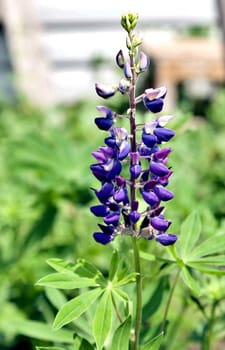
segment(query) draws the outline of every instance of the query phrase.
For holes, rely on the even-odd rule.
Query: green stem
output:
[[[123,321],[123,320],[118,308],[116,304],[116,302],[113,294],[111,294],[112,298],[112,302],[117,316],[121,324]]]
[[[169,310],[169,308],[171,304],[172,299],[175,289],[176,286],[179,278],[180,270],[180,269],[178,270],[173,283],[172,287],[170,291],[169,298],[168,298],[165,310],[163,319],[161,328],[161,332],[165,332],[165,329],[167,317]]]
[[[206,350],[210,350],[211,346],[212,337],[213,333],[213,328],[215,316],[216,306],[217,308],[218,301],[214,301],[214,303],[212,304],[210,316],[208,323],[208,325],[205,338],[204,345],[203,349]]]
[[[142,317],[142,282],[141,269],[140,260],[139,249],[138,245],[137,240],[134,236],[133,238],[133,248],[134,258],[135,270],[137,274],[136,279],[136,313],[135,328],[134,345],[133,350],[138,350],[139,348],[139,341],[141,325]]]

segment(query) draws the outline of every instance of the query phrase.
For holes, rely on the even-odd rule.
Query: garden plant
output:
[[[122,16],[121,24],[127,33],[126,43],[128,54],[120,50],[116,56],[116,62],[122,72],[122,77],[117,85],[103,85],[97,82],[95,86],[96,92],[102,99],[108,99],[116,94],[120,94],[128,100],[129,106],[126,113],[120,114],[104,104],[96,107],[101,116],[95,117],[95,123],[104,135],[104,144],[91,153],[97,162],[90,166],[91,171],[101,185],[91,188],[99,203],[91,206],[90,210],[99,221],[97,230],[93,235],[94,240],[102,245],[102,250],[107,245],[113,245],[113,252],[108,265],[109,270],[101,271],[83,256],[74,263],[58,259],[49,259],[48,264],[56,271],[40,279],[37,285],[64,290],[74,290],[75,296],[64,303],[57,313],[52,328],[58,330],[67,324],[75,323],[74,342],[73,349],[150,350],[176,348],[176,344],[171,348],[170,332],[176,328],[176,318],[171,323],[169,316],[171,304],[178,284],[184,283],[189,290],[191,300],[202,311],[205,321],[202,338],[202,349],[213,349],[214,325],[216,318],[224,316],[217,314],[222,297],[214,295],[214,299],[210,306],[205,302],[200,301],[200,297],[209,297],[208,286],[224,284],[222,277],[225,273],[223,266],[225,259],[223,254],[225,241],[225,236],[221,232],[212,234],[203,240],[200,235],[202,226],[199,213],[195,210],[186,218],[176,233],[169,231],[172,222],[166,217],[166,204],[174,198],[174,193],[167,187],[173,172],[168,159],[173,148],[166,146],[175,135],[174,131],[166,127],[173,116],[161,114],[167,92],[166,87],[148,88],[137,97],[136,93],[138,77],[149,68],[150,60],[140,48],[142,41],[136,30],[138,15],[130,13]],[[141,123],[137,117],[137,105],[143,103],[148,112],[145,120]],[[185,309],[185,297],[183,306],[176,304],[178,312]],[[38,347],[39,350],[62,348]],[[149,244],[151,253],[144,250]]]
[[[96,83],[95,90],[100,101],[97,107],[97,117],[93,118],[96,102],[86,98],[75,106],[59,108],[51,113],[40,112],[23,101],[11,106],[6,103],[0,105],[0,281],[0,349],[5,350],[186,350],[219,350],[224,348],[225,294],[225,190],[224,171],[225,157],[223,108],[225,99],[223,89],[211,105],[206,118],[193,118],[191,111],[185,112],[177,108],[174,116],[162,112],[167,95],[166,87],[142,88],[142,79],[154,66],[143,50],[141,37],[137,30],[138,15],[129,13],[121,17],[121,24],[126,36],[126,51],[120,49],[115,58],[119,83],[111,85]]]

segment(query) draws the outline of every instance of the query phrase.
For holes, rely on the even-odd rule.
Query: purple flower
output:
[[[157,195],[159,199],[163,201],[167,201],[173,198],[174,196],[174,194],[170,191],[161,185],[157,185],[154,187],[154,191],[156,195]]]
[[[149,89],[145,90],[145,95],[143,100],[144,104],[148,110],[149,110],[153,113],[157,113],[161,111],[163,109],[164,101],[165,95],[166,97],[167,89],[164,87],[159,87],[161,88],[153,89]]]
[[[95,241],[104,245],[109,243],[118,235],[131,235],[136,238],[141,237],[150,241],[154,239],[162,245],[170,245],[175,243],[177,238],[175,234],[166,233],[171,223],[164,216],[164,208],[161,203],[173,198],[173,193],[166,188],[173,173],[168,164],[168,158],[171,151],[169,147],[163,148],[163,144],[169,141],[175,134],[173,130],[165,127],[172,117],[171,115],[160,116],[152,120],[148,120],[142,127],[141,136],[139,133],[141,124],[136,124],[135,116],[137,103],[143,102],[147,109],[153,113],[158,113],[163,109],[167,88],[163,87],[146,89],[139,97],[135,96],[136,81],[140,73],[149,68],[150,61],[145,53],[136,49],[142,42],[137,35],[129,35],[126,44],[129,51],[129,61],[125,60],[122,49],[116,54],[116,63],[123,71],[123,75],[116,86],[97,84],[95,86],[97,95],[106,99],[112,96],[117,92],[127,96],[130,104],[126,114],[122,115],[112,111],[108,106],[96,106],[100,115],[95,118],[95,123],[100,130],[108,131],[108,135],[104,140],[105,145],[100,147],[91,154],[97,162],[90,166],[92,173],[102,183],[99,190],[94,189],[95,194],[100,203],[91,207],[91,212],[102,220],[104,224],[98,224],[99,228],[93,235]],[[123,25],[130,34],[137,18],[131,15],[123,17]],[[139,211],[138,190],[145,204],[145,208]],[[130,125],[124,124],[128,129],[121,127],[119,122],[122,118]]]
[[[125,62],[124,56],[122,50],[119,50],[119,51],[116,56],[116,60],[117,64],[120,68],[124,68],[124,64]]]
[[[105,217],[108,213],[109,215],[110,209],[105,205],[94,205],[96,206],[92,206],[90,209],[93,214],[98,217]]]
[[[113,240],[113,236],[109,234],[100,232],[95,232],[93,235],[94,238],[96,242],[100,243],[104,245],[108,244],[109,243]]]
[[[96,93],[101,97],[105,99],[106,99],[112,96],[116,93],[116,89],[111,86],[108,86],[96,83],[95,86]]]
[[[142,51],[141,50],[139,57],[139,63],[140,61],[139,65],[140,71],[142,71],[147,70],[150,64],[150,60],[148,56]]]
[[[161,244],[165,246],[171,245],[175,243],[177,239],[177,236],[175,234],[171,234],[161,233],[163,234],[159,234],[156,236],[156,240]]]
[[[132,74],[130,65],[127,61],[124,66],[124,74],[127,79],[131,79],[132,75]]]
[[[165,219],[159,216],[156,216],[151,219],[151,224],[153,228],[159,231],[166,231],[170,225],[172,223],[169,221],[163,220]]]
[[[150,168],[150,170],[154,175],[162,177],[167,175],[169,172],[170,171],[163,163],[159,162],[151,161]]]

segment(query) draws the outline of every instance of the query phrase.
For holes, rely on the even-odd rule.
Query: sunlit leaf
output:
[[[201,223],[199,215],[196,211],[190,214],[183,223],[181,227],[181,230],[177,244],[178,244],[179,249],[180,253],[180,257],[181,259],[185,259],[193,249],[193,248],[198,240],[201,232]]]
[[[74,264],[65,260],[57,258],[52,258],[47,260],[47,264],[51,266],[52,268],[58,272],[62,272],[66,270],[73,271],[74,269]]]
[[[219,265],[225,265],[225,255],[217,255],[213,256],[208,256],[197,259],[198,258],[188,259],[188,264],[193,264],[191,263],[198,264],[202,264]]]
[[[62,327],[64,325],[76,319],[90,307],[97,299],[102,293],[102,289],[98,288],[95,289],[82,294],[77,297],[74,298],[65,304],[59,311],[56,316],[53,326],[54,329],[58,329]]]
[[[129,342],[131,325],[131,316],[129,316],[116,330],[113,337],[111,346],[110,350],[128,350],[129,346]]]
[[[122,290],[118,288],[113,287],[112,290],[112,291],[115,296],[115,297],[124,302],[128,302],[129,301],[129,297],[127,293],[126,293]]]
[[[59,289],[47,288],[46,286],[45,291],[45,293],[48,299],[53,306],[58,310],[67,302],[67,300],[65,296],[62,291],[58,290]]]
[[[18,320],[18,319],[14,321],[10,319],[10,326],[14,328],[16,332],[17,333],[32,338],[39,339],[43,341],[52,341],[62,343],[73,344],[73,332],[69,330],[61,330],[53,331],[51,325],[36,321],[26,320]]]
[[[138,274],[134,273],[131,273],[120,280],[115,282],[113,282],[113,286],[116,287],[128,284],[128,283],[135,282],[136,280],[136,275]]]
[[[193,258],[197,258],[208,255],[217,254],[223,251],[225,251],[225,235],[220,233],[221,234],[213,235],[204,241],[200,244],[190,253],[189,258],[191,260],[193,260]]]
[[[155,261],[156,259],[155,255],[141,251],[140,252],[140,258],[141,258],[148,261]]]
[[[111,291],[106,289],[99,302],[96,311],[93,324],[93,333],[97,346],[97,350],[101,350],[103,346],[111,327],[112,311],[112,304]]]
[[[72,289],[81,288],[85,287],[98,286],[98,285],[94,279],[87,278],[85,277],[81,277],[71,272],[59,272],[61,273],[56,273],[50,274],[40,279],[36,284],[38,285],[55,288],[64,289]]]
[[[110,266],[109,273],[109,280],[111,280],[112,281],[115,275],[118,268],[119,261],[119,257],[117,249],[116,251],[115,249],[112,255]]]
[[[225,275],[225,270],[221,270],[213,268],[209,266],[204,265],[206,264],[194,263],[188,263],[189,266],[203,273],[215,275]]]
[[[181,276],[185,284],[198,295],[200,294],[201,289],[198,283],[192,276],[188,269],[185,267],[184,266],[181,270]]]

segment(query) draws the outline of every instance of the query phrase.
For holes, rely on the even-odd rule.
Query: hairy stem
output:
[[[137,240],[134,236],[133,239],[133,246],[134,258],[135,270],[137,274],[136,279],[136,311],[135,330],[134,345],[133,350],[138,350],[139,348],[139,340],[140,332],[142,317],[142,282],[141,269],[140,260],[139,249]]]
[[[133,346],[133,350],[139,350],[139,341],[141,324],[142,316],[142,282],[140,260],[139,249],[137,239],[137,231],[136,224],[132,224],[133,238],[132,237],[134,259],[135,271],[137,273],[136,280],[136,309],[135,330]],[[130,113],[129,117],[130,121],[131,148],[131,152],[137,152],[136,135],[136,128],[135,117],[136,107],[135,94],[137,75],[136,77],[135,56],[135,49],[132,42],[133,38],[132,32],[129,33],[129,38],[132,46],[129,52],[130,64],[132,75],[130,83],[129,97],[130,109]],[[130,181],[131,208],[136,198],[136,181],[134,176],[131,176]]]

